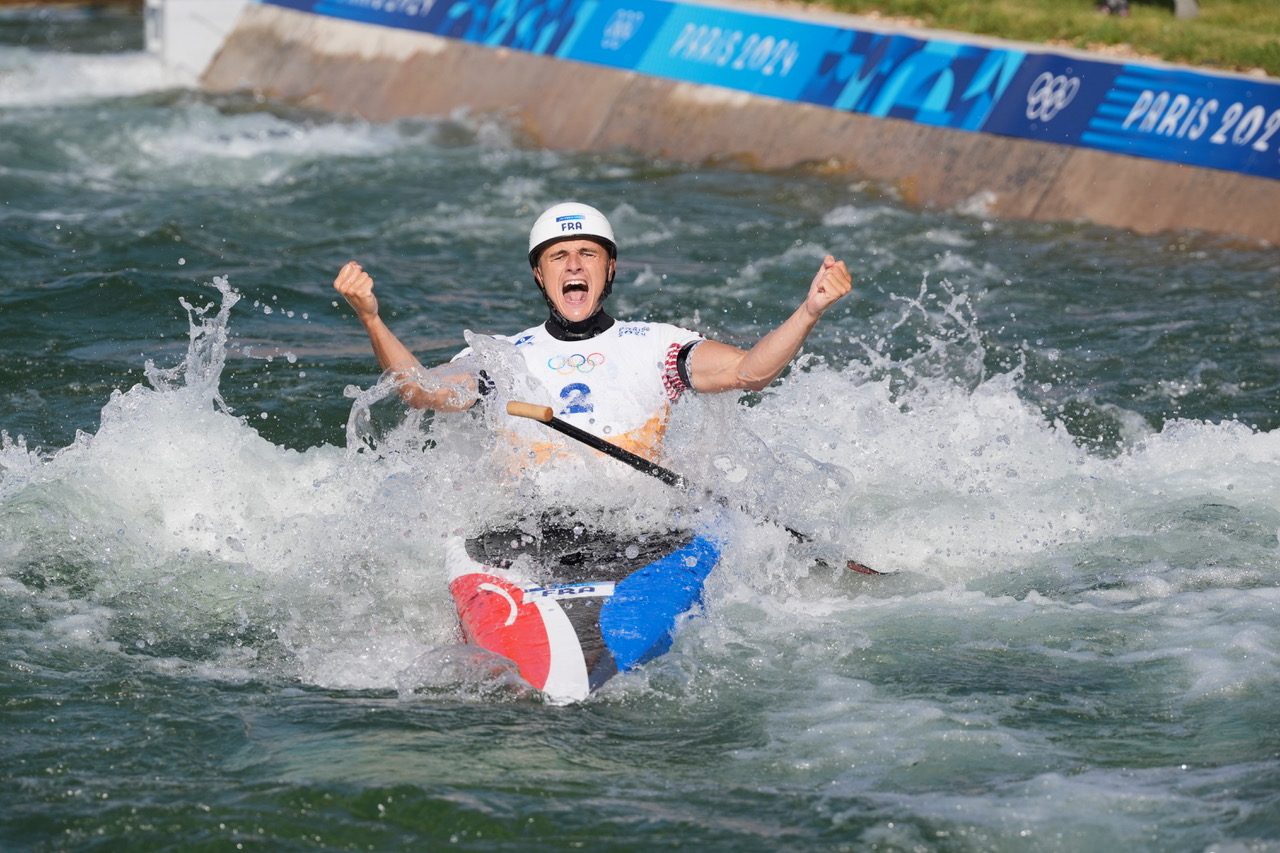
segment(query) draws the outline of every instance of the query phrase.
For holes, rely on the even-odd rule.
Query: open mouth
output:
[[[581,304],[587,301],[589,294],[589,289],[586,280],[575,279],[563,282],[562,287],[562,295],[565,301],[570,304]]]

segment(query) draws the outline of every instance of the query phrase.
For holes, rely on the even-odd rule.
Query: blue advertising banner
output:
[[[428,30],[437,35],[494,47],[507,47],[540,54],[555,54],[563,41],[595,14],[598,3],[584,0],[455,0],[451,2],[420,0],[423,6],[432,5],[426,17]]]
[[[1067,56],[839,27],[834,24],[665,0],[259,0],[312,13],[418,31],[494,47],[503,47],[840,110],[973,132],[982,132],[1232,171],[1280,180],[1280,82]]]
[[[671,3],[652,0],[630,0],[630,2],[610,4],[608,11],[598,11],[579,32],[573,42],[565,45],[558,54],[562,58],[609,66],[625,70],[635,70],[675,7]]]
[[[1280,178],[1280,87],[1274,83],[1126,65],[1083,135],[1080,143],[1094,148],[1269,177]]]
[[[981,129],[986,132],[1086,147],[1116,153],[1280,178],[1280,85],[1271,80],[1253,80],[1158,67],[1088,61],[1053,55],[1029,56],[1002,100]]]
[[[980,130],[990,110],[1009,85],[1025,55],[1018,51],[991,49],[957,42],[929,41],[898,35],[841,29],[827,45],[817,72],[811,76],[798,100],[880,117],[899,118],[933,125],[975,131]]]
[[[815,70],[821,47],[836,33],[836,29],[783,18],[770,18],[709,7],[673,4],[673,8],[634,70],[663,77],[723,87],[792,101]]]
[[[1025,58],[1003,96],[994,107],[981,129],[987,132],[1067,145],[1079,145],[1089,122],[1104,101],[1122,68],[1120,64],[1086,61],[1048,54],[1031,54]]]

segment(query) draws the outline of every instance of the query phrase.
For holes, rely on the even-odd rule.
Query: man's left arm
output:
[[[694,391],[709,393],[737,390],[763,390],[777,378],[795,356],[824,312],[851,290],[851,277],[844,262],[828,255],[815,275],[805,300],[788,319],[748,350],[709,340],[698,345],[689,356],[689,373]]]

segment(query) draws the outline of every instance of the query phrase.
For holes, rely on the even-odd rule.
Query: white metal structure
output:
[[[241,12],[250,0],[146,0],[146,42],[148,51],[158,56],[166,66],[197,79],[203,73],[232,29]]]

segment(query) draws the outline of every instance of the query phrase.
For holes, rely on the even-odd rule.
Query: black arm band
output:
[[[693,386],[689,370],[688,361],[692,351],[704,340],[700,339],[691,341],[683,346],[677,355],[676,362],[677,375],[686,388],[693,390]]]

